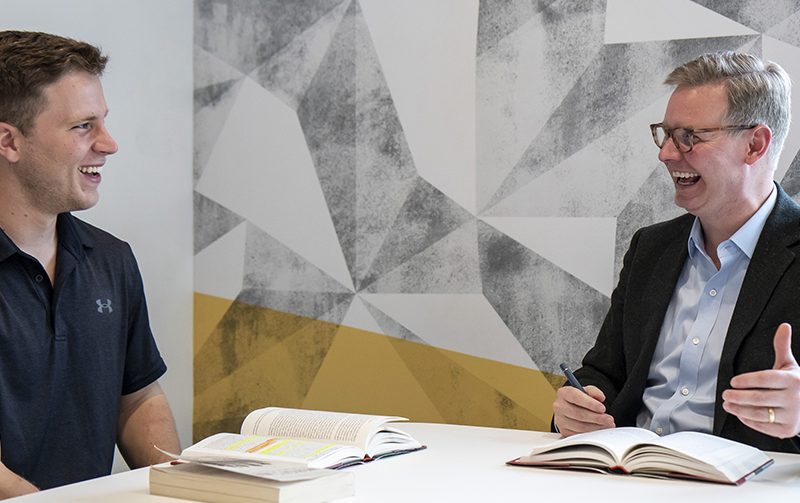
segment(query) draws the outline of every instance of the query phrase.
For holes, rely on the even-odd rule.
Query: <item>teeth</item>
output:
[[[102,166],[89,166],[85,167],[79,167],[79,171],[86,174],[97,174],[101,172],[102,170]]]
[[[683,172],[672,171],[671,174],[672,177],[677,179],[684,178],[691,178],[699,176],[695,173]]]

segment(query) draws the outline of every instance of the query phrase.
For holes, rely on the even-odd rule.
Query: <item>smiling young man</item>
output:
[[[130,467],[144,466],[164,459],[153,447],[153,443],[170,450],[180,450],[173,418],[157,379],[167,370],[150,331],[142,281],[129,245],[73,216],[70,212],[90,208],[98,202],[102,167],[118,147],[104,124],[108,111],[100,81],[107,60],[94,45],[44,33],[4,31],[0,35],[0,498],[110,474],[116,442]]]
[[[594,347],[588,352],[576,374],[585,387],[586,394],[568,385],[559,390],[553,406],[555,426],[565,435],[618,426],[640,426],[662,435],[682,430],[701,431],[737,440],[768,450],[800,452],[800,371],[794,355],[800,354],[800,340],[792,340],[792,328],[800,325],[800,207],[772,180],[790,123],[790,79],[780,67],[749,54],[728,52],[705,55],[672,71],[665,83],[675,86],[662,123],[650,126],[660,157],[673,181],[675,204],[687,211],[685,216],[638,230],[631,241],[609,311]]]

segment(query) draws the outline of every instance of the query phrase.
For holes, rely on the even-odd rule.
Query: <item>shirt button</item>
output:
[[[34,279],[37,283],[42,281],[43,280],[43,276],[41,274],[37,274]]]
[[[692,340],[692,342],[694,345],[698,345],[700,343],[700,339],[698,337],[694,337]]]
[[[686,396],[690,393],[689,392],[688,388],[685,387],[681,389],[681,394],[684,396]]]
[[[655,431],[656,434],[661,435],[663,432],[663,428],[661,427],[657,427]]]
[[[711,297],[715,297],[717,294],[717,290],[713,289],[712,288],[709,292],[709,294]]]

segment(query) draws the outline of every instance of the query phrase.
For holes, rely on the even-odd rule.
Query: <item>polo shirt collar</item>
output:
[[[774,208],[777,198],[777,191],[773,185],[773,189],[767,199],[762,205],[729,239],[750,259],[751,259],[761,233],[768,217]],[[699,252],[705,255],[705,248],[704,237],[701,224],[698,218],[695,218],[688,240],[688,250],[690,258],[694,258],[695,253]]]
[[[59,245],[79,260],[84,258],[86,248],[93,248],[95,244],[94,239],[83,229],[76,224],[76,218],[69,213],[61,213],[57,218],[56,229]],[[4,261],[15,254],[21,252],[18,247],[4,231],[0,228],[0,262]]]
[[[76,218],[69,213],[58,214],[56,228],[58,236],[59,245],[80,261],[84,258],[86,248],[93,248],[95,244],[94,239],[86,231],[76,224]]]
[[[0,262],[4,261],[13,255],[16,254],[19,249],[13,242],[3,229],[0,229]]]

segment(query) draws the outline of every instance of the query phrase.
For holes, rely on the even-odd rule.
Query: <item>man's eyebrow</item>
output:
[[[75,122],[82,122],[95,121],[101,118],[96,114],[92,113],[75,119]],[[104,120],[108,115],[109,111],[107,110],[106,110],[102,117]]]

